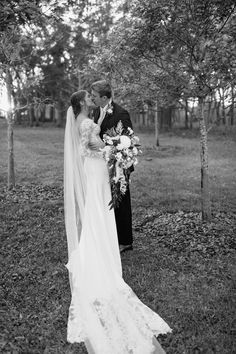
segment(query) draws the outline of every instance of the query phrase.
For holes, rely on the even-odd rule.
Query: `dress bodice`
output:
[[[80,123],[79,128],[79,132],[80,138],[81,136],[80,142],[82,153],[83,156],[92,157],[97,157],[101,158],[103,153],[98,150],[91,150],[89,146],[89,143],[96,144],[96,145],[101,147],[102,148],[104,146],[102,141],[100,137],[99,138],[100,130],[100,126],[97,124],[93,122],[93,120],[86,118]]]

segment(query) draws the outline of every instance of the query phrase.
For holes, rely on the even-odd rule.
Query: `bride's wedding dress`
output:
[[[84,119],[78,126],[80,150],[84,160],[84,167],[86,183],[85,201],[80,239],[78,245],[71,254],[67,266],[71,276],[72,297],[69,311],[67,340],[72,343],[77,342],[85,342],[88,353],[101,354],[138,354],[165,353],[155,338],[158,334],[170,332],[170,328],[162,318],[142,303],[122,278],[122,269],[114,214],[114,210],[109,209],[108,204],[111,199],[111,194],[107,166],[100,152],[92,152],[88,147],[89,141],[99,139],[100,127],[89,119]]]

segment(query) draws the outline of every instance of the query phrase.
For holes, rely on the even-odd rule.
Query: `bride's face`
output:
[[[93,102],[91,98],[91,96],[89,92],[87,92],[84,100],[85,101],[85,105],[90,109],[93,108],[97,107],[96,106]]]

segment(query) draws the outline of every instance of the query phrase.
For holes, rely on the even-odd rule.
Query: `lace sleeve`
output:
[[[102,153],[99,151],[93,150],[89,148],[89,143],[93,141],[94,141],[94,123],[93,121],[89,119],[85,119],[81,124],[80,128],[81,140],[82,155],[84,156],[91,157],[97,157],[102,158]]]

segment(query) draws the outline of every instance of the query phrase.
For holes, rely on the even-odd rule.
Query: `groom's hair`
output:
[[[106,97],[110,99],[112,95],[112,91],[111,86],[106,80],[100,80],[95,82],[91,85],[91,89],[99,93],[100,97],[106,96]]]

